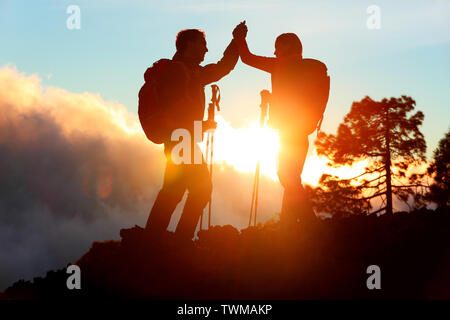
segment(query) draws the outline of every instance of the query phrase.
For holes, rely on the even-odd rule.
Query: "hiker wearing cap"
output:
[[[278,157],[278,174],[279,180],[284,189],[281,214],[281,222],[287,226],[295,225],[297,219],[306,224],[312,224],[316,221],[316,217],[308,198],[302,185],[301,176],[309,146],[308,135],[314,132],[320,124],[325,107],[328,100],[329,86],[329,79],[325,65],[319,61],[312,59],[303,59],[302,55],[303,51],[302,44],[297,35],[293,33],[284,33],[277,37],[275,44],[275,57],[268,57],[258,56],[251,53],[246,42],[247,28],[244,21],[237,26],[234,34],[242,62],[248,65],[271,74],[272,90],[268,124],[278,131],[280,140],[280,151]]]

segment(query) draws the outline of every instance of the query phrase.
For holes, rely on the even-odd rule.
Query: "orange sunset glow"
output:
[[[319,309],[316,301],[393,301],[450,300],[450,127],[448,102],[450,98],[450,1],[357,1],[227,0],[108,1],[0,0],[0,172],[0,309],[5,301],[18,314],[15,300],[43,302],[46,314],[66,300],[84,313],[82,301],[139,300],[144,309],[127,308],[126,312],[164,319],[219,318],[297,319],[308,314],[306,301],[314,301],[311,312],[326,310],[337,318],[340,303]],[[104,315],[125,304],[112,303],[96,308]],[[410,308],[400,304],[402,312]]]
[[[225,163],[231,166],[238,171],[248,173],[254,172],[257,161],[260,160],[261,166],[261,174],[265,175],[273,180],[278,180],[277,173],[277,154],[280,149],[277,131],[268,127],[260,128],[259,124],[255,121],[246,126],[238,128],[233,128],[229,122],[221,116],[217,116],[218,127],[215,133],[214,160],[215,163]],[[326,173],[335,175],[339,177],[348,179],[357,176],[362,173],[367,165],[366,161],[359,162],[352,166],[345,166],[338,168],[334,168],[327,166],[328,159],[324,157],[320,157],[315,153],[313,145],[309,147],[313,150],[308,155],[302,177],[302,181],[316,187],[322,174]],[[313,144],[316,134],[310,135],[310,145]],[[205,141],[201,145],[204,152],[206,143]]]
[[[38,75],[28,76],[19,72],[13,67],[3,67],[0,71],[0,79],[5,85],[1,98],[15,108],[19,114],[25,115],[44,110],[58,124],[63,135],[70,141],[76,144],[81,135],[87,137],[103,137],[111,142],[110,160],[120,161],[120,166],[127,165],[127,169],[119,171],[124,177],[120,179],[118,173],[112,167],[102,163],[97,167],[84,172],[81,183],[85,196],[92,189],[95,196],[101,199],[108,199],[119,186],[124,182],[140,192],[145,189],[148,182],[147,177],[155,177],[158,186],[160,177],[157,172],[157,168],[163,165],[163,157],[159,155],[162,145],[156,145],[147,141],[138,120],[137,116],[128,111],[125,106],[105,101],[99,96],[88,93],[76,94],[59,88],[42,86]],[[257,119],[239,127],[233,127],[232,122],[220,114],[215,117],[218,124],[214,139],[214,163],[219,165],[224,164],[234,169],[237,175],[245,179],[254,173],[257,161],[260,160],[261,175],[278,184],[277,168],[277,154],[280,149],[277,132],[269,127],[260,128]],[[309,136],[310,147],[302,177],[302,181],[312,186],[317,186],[321,175],[325,173],[335,175],[342,178],[351,178],[361,174],[367,165],[366,161],[358,162],[354,165],[335,168],[327,166],[328,159],[317,155],[314,147],[315,133]],[[132,151],[123,152],[116,146],[126,142]],[[32,129],[22,127],[23,140],[32,136],[25,133]],[[264,217],[269,218],[273,216],[273,211],[265,211]],[[275,208],[279,206],[279,199],[275,197],[272,201]],[[200,145],[204,153],[206,148],[206,137]],[[95,173],[95,177],[88,179],[84,177],[91,172]],[[220,179],[217,172],[213,176],[213,181]],[[231,202],[236,195],[229,194]],[[88,187],[89,183],[96,184],[93,188]],[[252,192],[249,186],[244,192]],[[245,105],[256,105],[256,101]],[[244,200],[243,207],[249,205]],[[241,216],[243,222],[248,218]],[[150,157],[155,151],[157,155]],[[133,167],[128,163],[136,163]],[[10,117],[14,117],[10,110]],[[145,160],[154,158],[159,160]],[[135,155],[130,157],[127,153]]]

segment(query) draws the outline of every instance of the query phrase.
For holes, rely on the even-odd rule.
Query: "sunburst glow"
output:
[[[255,170],[256,164],[259,158],[261,165],[261,173],[277,180],[276,169],[276,158],[279,148],[278,134],[270,128],[260,128],[256,122],[250,124],[249,126],[241,128],[234,128],[223,118],[219,116],[216,119],[218,126],[214,138],[214,161],[217,163],[226,163],[233,166],[237,170],[243,172],[251,172]],[[201,146],[205,150],[206,141],[204,141]]]
[[[239,128],[233,128],[230,123],[220,116],[216,116],[216,120],[218,125],[214,138],[214,163],[225,163],[232,166],[238,171],[249,173],[254,171],[258,160],[260,160],[261,174],[269,177],[274,180],[278,180],[277,173],[277,157],[280,146],[277,132],[267,127],[261,129],[257,122],[254,122],[245,127]],[[312,149],[307,158],[301,180],[313,186],[317,185],[322,174],[326,173],[336,175],[343,178],[350,178],[358,175],[362,173],[367,165],[367,162],[359,162],[353,166],[346,166],[338,168],[334,168],[327,166],[328,159],[318,156],[313,148],[313,140],[310,138],[310,150]],[[205,153],[206,146],[206,139],[200,146]]]

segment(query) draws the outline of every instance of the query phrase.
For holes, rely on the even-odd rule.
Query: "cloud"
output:
[[[61,267],[79,257],[90,245],[91,241],[117,237],[120,228],[143,223],[161,182],[161,172],[165,161],[158,147],[152,146],[140,132],[135,118],[123,106],[107,103],[98,96],[87,93],[74,94],[58,88],[41,88],[39,77],[22,75],[15,68],[7,66],[0,69],[0,192],[0,291],[20,277],[28,278],[40,274],[50,268]]]
[[[150,143],[142,132],[136,116],[132,114],[122,105],[106,102],[98,95],[89,93],[75,94],[59,88],[51,87],[43,88],[38,75],[25,75],[12,66],[0,67],[0,206],[0,290],[4,289],[15,281],[44,275],[47,270],[65,267],[67,263],[75,261],[89,248],[92,242],[119,237],[119,230],[136,224],[144,226],[150,209],[162,182],[164,163],[162,148]],[[230,165],[220,164],[214,172],[213,224],[232,224],[239,228],[247,226],[251,194],[252,174],[245,174],[235,171]],[[263,177],[261,191],[276,195],[267,200],[260,199],[260,222],[274,217],[281,200],[281,191],[277,182]],[[179,205],[168,228],[173,230],[183,207]]]

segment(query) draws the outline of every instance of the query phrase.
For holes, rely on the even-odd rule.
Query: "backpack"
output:
[[[318,60],[312,59],[302,59],[302,68],[304,69],[303,80],[302,100],[304,101],[309,110],[307,111],[310,116],[310,122],[307,126],[307,131],[309,135],[317,129],[319,133],[322,123],[324,114],[329,97],[330,85],[330,78],[327,72],[327,68],[325,64]]]
[[[154,143],[159,144],[163,143],[169,139],[172,131],[171,120],[171,115],[179,104],[183,102],[180,100],[185,98],[184,94],[187,89],[187,76],[184,65],[180,62],[173,61],[168,59],[161,59],[153,64],[151,67],[147,69],[144,75],[145,84],[141,87],[138,95],[139,99],[138,110],[139,119],[144,132],[147,138]]]
[[[287,63],[280,72],[278,81],[279,85],[280,106],[287,110],[282,110],[281,126],[294,126],[308,135],[313,133],[316,129],[320,132],[320,127],[323,119],[323,115],[329,98],[330,82],[330,78],[327,73],[327,68],[325,64],[318,60],[312,59],[293,59]]]

